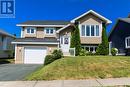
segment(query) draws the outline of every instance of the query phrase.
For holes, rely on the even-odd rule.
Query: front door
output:
[[[68,36],[61,36],[60,41],[60,45],[63,52],[69,52],[70,44],[70,37]]]

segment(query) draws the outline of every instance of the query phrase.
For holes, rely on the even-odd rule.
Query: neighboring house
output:
[[[16,39],[14,38],[16,37],[0,29],[0,58],[5,58],[9,57],[10,53],[9,55],[9,51],[13,51],[14,50],[14,46],[11,44],[12,40]]]
[[[29,21],[16,25],[21,27],[21,38],[19,38],[13,41],[12,44],[15,44],[15,62],[18,63],[23,63],[27,64],[36,63],[43,63],[46,55],[51,53],[55,49],[61,49],[63,53],[65,56],[70,55],[70,50],[73,50],[73,48],[70,48],[71,37],[71,33],[74,28],[74,24],[78,22],[79,24],[80,33],[80,37],[82,48],[92,52],[95,52],[98,45],[102,42],[102,37],[101,39],[102,33],[102,24],[103,24],[107,25],[111,23],[111,21],[104,17],[92,10],[89,11],[79,16],[70,21]]]
[[[119,18],[113,28],[109,35],[109,39],[111,48],[117,48],[119,52],[118,51],[118,55],[130,55],[130,16],[127,18]]]

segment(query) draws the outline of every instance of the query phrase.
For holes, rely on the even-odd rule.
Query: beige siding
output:
[[[80,34],[81,44],[100,44],[102,39],[101,40],[102,32],[102,20],[101,20],[95,16],[91,14],[89,14],[84,17],[78,20],[80,23],[79,29],[80,28],[81,30],[81,25],[99,25],[99,36],[97,37],[89,36],[91,37],[82,37],[81,35],[81,31]]]
[[[70,27],[68,28],[67,28],[63,30],[60,32],[60,36],[65,36],[63,35],[71,36],[72,28]]]
[[[44,38],[44,28],[37,28],[36,35],[37,38]]]
[[[58,48],[58,45],[17,45],[16,48],[16,56],[15,60],[16,58],[15,63],[24,63],[24,47],[30,47],[28,46],[34,47],[38,47],[38,46],[42,47],[40,46],[44,47],[43,46],[47,47],[47,54],[51,54],[53,51],[54,50]]]
[[[17,46],[16,47],[16,56],[15,61],[16,65],[18,63],[23,63],[23,59],[24,47],[19,45]]]
[[[84,44],[100,44],[101,42],[101,38],[99,37],[81,37],[80,40],[81,38],[81,43]]]
[[[30,37],[42,38],[47,37],[58,37],[56,35],[56,31],[53,35],[49,35],[45,34],[44,27],[40,28],[42,27],[37,27],[36,29],[36,33],[34,34],[27,34],[26,31],[27,33],[26,28],[25,26],[21,32],[23,33],[23,37],[22,35],[23,38]],[[56,30],[61,28],[59,27],[57,27]]]

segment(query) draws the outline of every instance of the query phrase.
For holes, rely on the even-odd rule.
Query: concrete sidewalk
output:
[[[46,81],[6,81],[0,82],[0,87],[97,87],[112,86],[119,86],[126,85],[130,85],[130,78],[119,78],[113,79],[114,78],[110,79],[103,79],[87,80],[62,80]]]

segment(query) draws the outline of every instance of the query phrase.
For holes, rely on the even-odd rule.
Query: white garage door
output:
[[[45,57],[47,53],[47,49],[45,48],[31,47],[26,47],[24,53],[25,51],[24,55],[25,53],[24,58],[24,63],[27,64],[43,64],[45,59]]]

